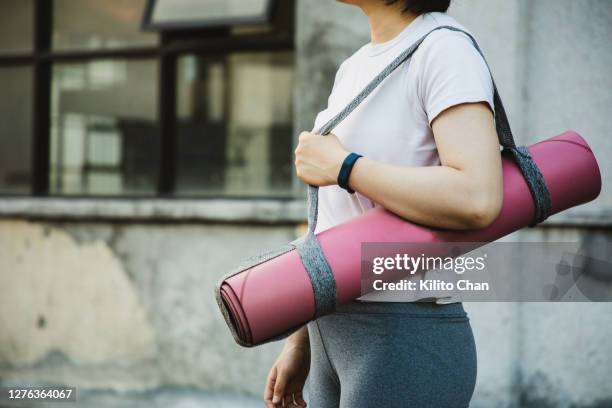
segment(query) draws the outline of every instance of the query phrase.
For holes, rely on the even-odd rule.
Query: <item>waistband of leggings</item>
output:
[[[433,302],[378,302],[360,301],[358,300],[341,305],[336,308],[336,313],[340,313],[357,314],[361,313],[370,314],[395,314],[418,315],[437,317],[464,317],[467,315],[461,303],[438,304]]]

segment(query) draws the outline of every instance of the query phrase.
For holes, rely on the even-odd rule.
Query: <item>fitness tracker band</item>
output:
[[[337,178],[337,182],[340,187],[344,189],[351,194],[355,192],[349,186],[349,178],[354,165],[359,158],[363,156],[355,153],[350,153],[344,160]]]

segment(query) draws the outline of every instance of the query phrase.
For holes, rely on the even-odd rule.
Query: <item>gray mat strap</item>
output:
[[[494,90],[494,108],[496,128],[500,145],[506,150],[510,151],[516,163],[520,169],[529,189],[535,204],[535,215],[531,226],[536,225],[549,217],[552,210],[552,204],[549,191],[541,172],[531,157],[526,147],[517,147],[513,135],[507,115],[495,82],[492,76],[490,68],[482,51],[472,35],[458,28],[450,26],[443,26],[442,28],[463,33],[471,40],[474,46],[486,63],[490,73]]]
[[[330,266],[323,252],[319,242],[314,232],[316,227],[318,215],[318,188],[309,186],[308,195],[308,231],[303,240],[296,242],[295,244],[304,268],[309,276],[313,291],[315,306],[315,312],[316,316],[321,316],[333,312],[336,306],[336,282]]]
[[[534,200],[536,214],[533,222],[530,226],[534,226],[548,217],[552,210],[552,204],[549,191],[541,172],[532,158],[526,146],[524,146],[506,148],[511,152],[514,159],[521,171],[527,183]]]

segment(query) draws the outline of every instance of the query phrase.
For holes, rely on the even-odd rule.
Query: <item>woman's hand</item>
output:
[[[310,346],[306,336],[306,340],[294,341],[288,340],[284,348],[269,372],[265,388],[264,399],[267,408],[292,407],[306,407],[306,403],[303,398],[303,388],[309,372],[310,366]]]
[[[320,186],[332,185],[337,183],[337,177],[342,164],[348,153],[335,134],[329,134],[324,136],[308,132],[302,132],[299,136],[297,148],[295,150],[295,163],[297,176],[304,182],[311,185]]]

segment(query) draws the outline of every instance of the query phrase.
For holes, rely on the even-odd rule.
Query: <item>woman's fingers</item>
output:
[[[302,392],[297,392],[293,394],[294,400],[297,406],[306,407],[307,405],[304,399],[303,400],[303,396]]]
[[[300,407],[306,407],[306,403],[302,397],[302,392],[289,393],[283,396],[280,404],[275,406],[291,408]]]
[[[275,408],[273,401],[274,390],[277,374],[277,368],[275,364],[270,371],[266,383],[264,393],[264,401],[266,405],[266,408]]]
[[[283,371],[278,371],[277,373],[273,391],[272,402],[274,404],[282,404],[283,400],[283,396],[285,395],[285,389],[288,381],[287,376]]]

